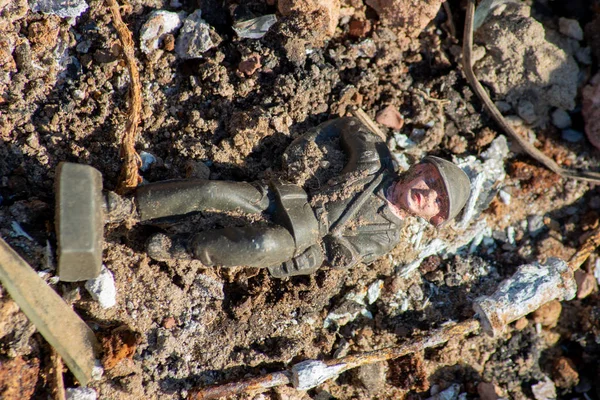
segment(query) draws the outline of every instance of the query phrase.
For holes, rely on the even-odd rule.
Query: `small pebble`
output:
[[[575,58],[582,64],[587,65],[591,65],[593,60],[592,59],[591,47],[587,46],[589,47],[582,47],[578,49],[575,53]]]
[[[562,309],[561,303],[557,300],[554,300],[542,306],[537,310],[533,312],[533,321],[536,323],[540,323],[542,326],[551,328],[555,326],[558,322]]]
[[[248,76],[252,75],[262,66],[260,60],[261,60],[260,55],[256,53],[253,53],[247,57],[238,64],[238,70]]]
[[[477,386],[477,391],[479,395],[481,400],[496,400],[500,397],[497,392],[496,387],[493,383],[484,382],[480,382]]]
[[[551,116],[553,125],[560,129],[565,129],[570,127],[572,123],[570,115],[565,110],[558,108],[553,112]]]
[[[555,360],[553,367],[553,380],[556,386],[560,388],[571,388],[579,383],[579,375],[575,366],[574,362],[570,359],[566,357],[560,357]]]
[[[579,41],[583,40],[583,31],[578,21],[574,19],[570,19],[562,17],[559,20],[559,31],[564,35],[571,38],[575,39]]]
[[[567,129],[562,131],[561,136],[563,140],[573,143],[581,142],[584,138],[584,134],[581,132],[575,130],[569,129]]]
[[[555,400],[557,396],[556,393],[556,388],[553,382],[547,378],[543,381],[541,381],[536,384],[532,385],[532,390],[535,400]]]
[[[397,109],[397,108],[389,104],[387,107],[378,113],[376,117],[376,121],[381,124],[394,130],[400,130],[403,126],[404,122],[404,118]]]
[[[545,225],[543,216],[537,215],[531,215],[527,217],[527,219],[528,227],[527,227],[529,234],[533,237],[539,235],[546,226]]]
[[[528,326],[529,323],[527,318],[526,317],[522,317],[515,322],[515,329],[519,330],[520,331],[524,329]]]
[[[110,308],[116,304],[116,289],[114,279],[112,272],[103,265],[99,277],[86,281],[85,286],[93,299],[99,302],[102,308]]]
[[[140,48],[146,55],[159,48],[160,44],[164,39],[166,35],[174,32],[181,27],[182,23],[181,14],[163,10],[157,10],[150,13],[147,20],[142,26],[140,30]]]
[[[162,322],[162,326],[166,329],[171,329],[176,325],[176,321],[174,317],[165,317]]]
[[[575,273],[575,278],[577,285],[577,298],[582,299],[588,296],[597,288],[597,284],[594,275],[585,272],[581,270],[577,270]]]
[[[204,52],[218,45],[220,38],[215,34],[211,35],[210,27],[201,17],[201,10],[198,9],[191,14],[183,21],[183,25],[180,30],[175,46],[175,50],[178,56],[183,59],[188,59],[201,58]],[[217,42],[215,44],[214,38]]]
[[[519,102],[517,109],[518,114],[523,120],[529,124],[533,124],[537,121],[538,117],[535,112],[534,106],[531,102],[526,100],[523,100]]]

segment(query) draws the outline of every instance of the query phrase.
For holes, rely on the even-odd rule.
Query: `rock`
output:
[[[460,385],[456,384],[452,384],[451,386],[444,390],[428,398],[427,400],[453,400],[458,399],[458,398],[460,391]]]
[[[357,374],[357,378],[366,389],[370,392],[374,393],[380,391],[384,388],[386,380],[386,363],[382,362],[372,364],[364,365],[358,368]]]
[[[565,129],[570,127],[572,123],[570,115],[565,110],[558,108],[557,108],[551,115],[552,124],[556,127],[560,129]]]
[[[340,11],[340,0],[278,0],[278,11],[284,16],[288,16],[295,12],[305,14],[317,13],[324,13],[327,24],[326,31],[327,36],[333,36],[334,33],[339,21]]]
[[[583,31],[578,21],[574,19],[570,19],[562,17],[559,20],[559,32],[564,35],[579,41],[583,40]]]
[[[477,386],[477,391],[481,399],[482,400],[495,400],[499,399],[498,391],[496,390],[496,386],[492,383],[484,382],[480,382]]]
[[[163,10],[158,10],[150,13],[148,18],[141,28],[140,33],[140,48],[146,55],[159,48],[165,39],[166,36],[174,32],[182,26],[182,14]]]
[[[0,364],[0,398],[5,399],[29,399],[33,396],[37,383],[40,370],[39,365],[39,360],[36,358],[26,361],[21,357],[5,359],[4,356]]]
[[[86,281],[85,286],[93,299],[99,302],[102,308],[110,308],[116,304],[116,289],[112,272],[103,265],[99,277]]]
[[[541,233],[545,228],[546,226],[544,222],[544,217],[540,215],[529,215],[527,218],[528,226],[528,230],[529,234],[533,237],[535,237]]]
[[[201,161],[191,160],[187,160],[184,165],[186,179],[194,178],[197,179],[209,179],[211,171],[209,167],[205,163]]]
[[[584,137],[583,133],[580,132],[572,129],[566,129],[561,132],[561,138],[567,142],[576,143],[581,141],[585,138]]]
[[[371,29],[371,24],[369,20],[364,20],[352,19],[349,24],[349,35],[353,37],[360,38],[365,36]]]
[[[582,91],[582,113],[585,123],[585,132],[591,144],[600,150],[600,73],[598,73],[590,80],[590,84],[586,86]]]
[[[518,103],[517,110],[518,115],[528,124],[534,124],[538,120],[538,116],[536,114],[534,106],[531,102],[527,100],[523,100]]]
[[[397,109],[397,108],[389,104],[387,107],[378,113],[376,117],[376,121],[381,124],[394,130],[400,130],[403,126],[404,122],[404,118]]]
[[[577,292],[577,298],[582,299],[588,296],[595,290],[596,290],[597,286],[596,280],[593,274],[587,273],[579,269],[579,270],[575,271],[575,279],[578,287]]]
[[[252,54],[242,60],[238,66],[238,70],[248,76],[252,75],[262,66],[260,60],[260,55],[256,53],[252,53]]]
[[[183,25],[180,30],[175,46],[175,50],[179,57],[183,59],[188,59],[201,58],[205,52],[219,44],[221,40],[216,33],[212,32],[210,27],[201,17],[201,10],[199,9],[190,14],[183,22]]]
[[[556,359],[553,365],[553,380],[556,386],[560,388],[569,388],[573,387],[579,383],[579,375],[576,369],[575,365],[572,360],[566,357],[560,357]]]
[[[88,9],[88,5],[85,0],[35,0],[29,3],[33,12],[41,12],[45,14],[53,14],[63,18],[71,18],[78,17]]]
[[[504,7],[496,8],[475,33],[474,38],[476,43],[486,48],[486,55],[474,65],[474,72],[482,83],[489,85],[495,95],[494,101],[503,100],[519,111],[519,115],[530,122],[535,114],[535,124],[542,125],[547,121],[550,108],[555,107],[565,110],[574,109],[577,92],[579,69],[573,57],[551,42],[547,41],[543,25],[530,16],[531,9],[527,6],[510,3]],[[529,105],[533,105],[533,112]]]
[[[520,331],[524,329],[528,326],[528,321],[526,317],[522,317],[515,322],[515,329]]]
[[[532,385],[532,390],[535,400],[555,400],[557,396],[556,393],[556,388],[553,382],[547,378],[543,381],[541,381],[536,384]]]
[[[176,321],[175,318],[171,317],[165,317],[162,322],[162,326],[166,329],[171,329],[176,325]]]
[[[557,300],[553,300],[540,307],[538,310],[534,311],[532,316],[535,323],[540,323],[542,326],[551,328],[556,326],[562,310],[562,304]]]
[[[97,400],[97,395],[94,389],[90,388],[82,387],[75,388],[66,388],[66,400]]]
[[[443,1],[439,0],[366,0],[366,4],[373,8],[377,13],[383,23],[392,27],[402,30],[407,37],[417,37],[421,32],[437,14]]]
[[[592,61],[592,56],[591,47],[582,47],[575,51],[575,57],[579,63],[586,65],[591,65],[593,60]]]

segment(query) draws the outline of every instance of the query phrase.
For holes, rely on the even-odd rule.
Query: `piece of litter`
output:
[[[110,308],[116,304],[116,289],[112,272],[103,265],[99,277],[86,281],[85,286],[93,299],[99,302],[102,308]]]
[[[277,17],[273,14],[269,14],[263,16],[248,20],[235,23],[233,26],[233,29],[240,38],[256,39],[260,39],[267,33],[271,26],[277,22]]]
[[[24,231],[18,222],[12,220],[11,224],[14,234],[15,237],[24,237],[31,241],[35,240],[28,234]]]

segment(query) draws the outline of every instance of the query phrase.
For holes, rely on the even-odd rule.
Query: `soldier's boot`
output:
[[[105,191],[103,195],[105,214],[105,222],[110,223],[117,223],[122,222],[128,219],[132,219],[135,221],[139,221],[139,217],[135,203],[132,197],[121,196],[111,191]]]
[[[324,256],[320,245],[313,245],[307,249],[301,254],[277,266],[269,267],[269,271],[272,276],[276,278],[281,278],[302,275],[308,275],[313,273],[320,268],[324,261]]]
[[[146,250],[148,255],[153,259],[159,261],[164,261],[176,259],[183,260],[191,260],[192,258],[187,248],[189,241],[189,235],[169,235],[162,233],[155,233],[146,241]]]

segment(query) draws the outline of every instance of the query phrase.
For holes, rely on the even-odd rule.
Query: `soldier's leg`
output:
[[[254,226],[232,227],[206,231],[186,236],[177,235],[169,236],[161,233],[153,235],[147,243],[147,252],[153,258],[158,260],[194,258],[200,260],[205,266],[218,266],[229,267],[238,266],[261,267],[269,267],[280,264],[292,258],[295,250],[295,242],[288,230],[278,225]]]
[[[109,221],[115,222],[120,221],[133,214],[137,218],[143,221],[166,217],[177,216],[204,210],[227,211],[240,210],[247,213],[259,213],[266,210],[270,204],[266,187],[245,182],[197,180],[174,180],[154,183],[145,185],[138,188],[133,200],[129,198],[121,197],[109,191],[106,195],[107,213]]]

